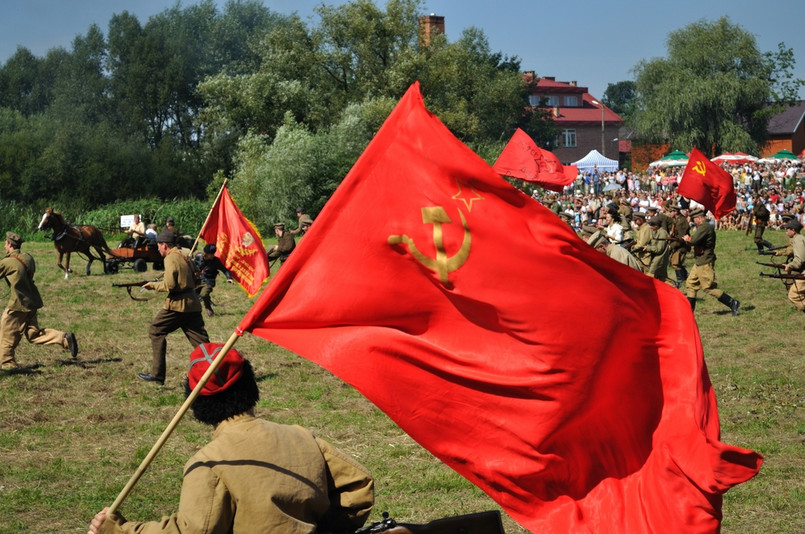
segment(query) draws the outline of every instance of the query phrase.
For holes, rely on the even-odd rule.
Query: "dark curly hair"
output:
[[[224,420],[245,412],[254,407],[259,399],[259,391],[252,366],[248,360],[244,360],[244,364],[241,377],[227,389],[217,394],[208,396],[198,395],[191,407],[195,418],[201,422],[214,426]],[[186,379],[185,384],[185,393],[188,397],[192,390]]]

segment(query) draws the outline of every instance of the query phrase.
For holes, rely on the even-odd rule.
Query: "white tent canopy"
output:
[[[576,165],[580,173],[581,172],[592,171],[595,166],[600,171],[614,172],[618,170],[619,164],[618,160],[608,159],[596,150],[594,149],[581,159],[572,163],[572,165]]]

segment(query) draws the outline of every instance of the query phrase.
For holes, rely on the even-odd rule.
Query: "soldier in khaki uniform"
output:
[[[800,233],[802,229],[802,224],[795,219],[791,219],[784,227],[792,248],[792,258],[782,266],[787,273],[802,274],[805,272],[805,237]],[[805,280],[795,279],[789,288],[788,297],[791,303],[800,311],[805,312]]]
[[[166,369],[167,334],[181,328],[193,347],[209,341],[203,318],[201,301],[195,289],[195,276],[189,259],[177,248],[176,233],[165,227],[157,237],[158,250],[164,259],[164,277],[159,282],[147,282],[142,288],[169,293],[164,304],[152,321],[149,330],[152,346],[152,369],[150,373],[139,373],[138,377],[143,380],[164,384]]]
[[[669,207],[672,224],[669,236],[676,239],[669,242],[670,253],[669,264],[675,272],[676,278],[676,288],[681,289],[687,278],[688,274],[685,264],[686,256],[689,250],[689,246],[684,240],[689,233],[690,225],[687,218],[682,212],[682,208],[677,205],[673,205]]]
[[[639,272],[642,272],[640,264],[633,254],[623,247],[611,243],[604,232],[598,231],[587,238],[587,243],[600,252],[617,261],[634,269]]]
[[[640,264],[643,272],[645,273],[651,261],[651,254],[644,249],[649,243],[652,237],[651,227],[646,224],[646,213],[641,211],[633,213],[633,220],[636,227],[635,236],[635,241],[631,250],[633,254]]]
[[[667,281],[667,269],[669,261],[670,252],[668,239],[670,234],[662,228],[662,220],[658,217],[653,217],[648,223],[651,230],[651,240],[644,248],[650,255],[650,260],[649,265],[645,273],[649,276],[657,279],[661,281]]]
[[[37,318],[37,310],[43,306],[42,298],[34,282],[35,264],[32,255],[19,251],[24,241],[21,236],[13,232],[7,232],[5,242],[6,255],[0,262],[0,278],[5,278],[10,288],[10,298],[0,321],[0,370],[11,371],[20,368],[15,359],[15,350],[24,335],[29,342],[35,344],[58,344],[75,358],[78,352],[78,345],[74,334],[48,328],[40,329]]]
[[[301,426],[278,424],[255,417],[255,407],[260,396],[251,364],[231,348],[191,407],[196,419],[215,428],[212,439],[186,463],[178,511],[160,521],[129,522],[117,513],[110,515],[107,508],[98,513],[90,524],[89,534],[223,533],[242,534],[264,533],[307,534],[318,532],[353,532],[364,524],[374,504],[374,484],[370,473],[352,458]],[[190,356],[190,367],[185,389],[189,396],[223,346],[210,343],[197,347]]]
[[[696,300],[698,291],[701,290],[711,295],[731,310],[733,316],[737,316],[739,312],[740,302],[736,300],[718,288],[715,276],[714,266],[716,259],[715,251],[716,241],[716,232],[706,219],[704,211],[700,209],[694,209],[690,214],[696,227],[695,232],[686,239],[693,248],[695,263],[686,281],[687,296],[690,303],[691,309],[695,311]]]

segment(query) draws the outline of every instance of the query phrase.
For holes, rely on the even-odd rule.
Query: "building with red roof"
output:
[[[595,149],[608,158],[620,160],[619,129],[625,124],[622,118],[590,94],[587,87],[578,86],[576,81],[566,82],[556,81],[554,77],[536,77],[534,71],[527,71],[524,75],[524,79],[532,88],[529,100],[531,105],[552,111],[554,122],[560,131],[558,140],[552,151],[563,163],[567,164],[580,159]]]

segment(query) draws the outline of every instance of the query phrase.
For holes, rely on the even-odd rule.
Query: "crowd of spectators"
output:
[[[595,170],[579,174],[576,180],[560,193],[538,190],[532,196],[568,221],[573,228],[579,231],[586,225],[595,225],[605,217],[606,205],[613,202],[618,204],[626,203],[635,211],[645,211],[653,207],[661,209],[665,206],[677,204],[687,205],[689,201],[678,196],[676,189],[685,167],[671,167],[638,172],[620,170],[616,172],[599,172]],[[805,165],[798,163],[750,163],[739,165],[721,165],[733,177],[736,193],[736,209],[730,214],[715,222],[717,229],[746,230],[752,223],[752,209],[756,202],[763,202],[771,214],[768,228],[779,229],[784,225],[783,214],[790,214],[805,225],[805,198]],[[695,201],[690,201],[690,208],[701,207]]]

